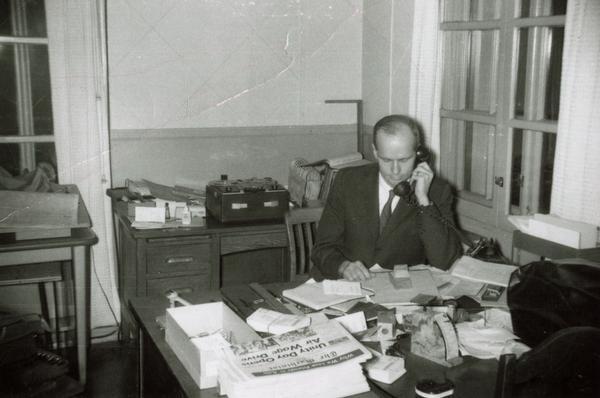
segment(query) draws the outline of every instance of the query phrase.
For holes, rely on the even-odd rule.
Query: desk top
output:
[[[209,215],[205,217],[206,222],[203,226],[189,226],[173,228],[155,229],[136,229],[131,226],[131,222],[127,215],[127,203],[119,201],[113,200],[113,211],[132,235],[137,238],[154,238],[168,235],[169,237],[191,235],[213,232],[232,234],[239,232],[246,232],[250,230],[258,232],[273,231],[285,231],[285,225],[283,221],[270,221],[233,224],[227,224],[221,223]]]
[[[167,298],[154,296],[155,297],[139,297],[130,299],[130,303],[132,311],[140,326],[154,343],[188,398],[216,398],[220,397],[216,388],[200,390],[183,365],[165,341],[164,330],[161,330],[156,322],[156,317],[165,313],[165,309],[169,307],[169,302]],[[221,301],[220,291],[214,291],[207,291],[200,294],[186,295],[186,299],[193,303],[203,303],[208,302]],[[378,396],[370,392],[353,396],[356,398],[373,398]]]
[[[370,381],[373,391],[355,396],[361,398],[383,396],[414,396],[414,387],[418,380],[426,378],[435,378],[446,377],[454,382],[455,386],[454,397],[475,397],[479,398],[494,397],[494,392],[498,362],[496,359],[482,360],[471,357],[465,357],[463,364],[450,368],[445,367],[418,356],[409,354],[405,359],[406,363],[407,373],[391,385]],[[164,314],[165,309],[169,306],[169,301],[163,297],[139,297],[130,299],[132,311],[140,326],[152,340],[173,372],[181,387],[190,398],[195,397],[205,398],[219,397],[215,389],[199,390],[195,383],[166,342],[164,336],[164,331],[160,329],[155,320],[157,316]],[[214,301],[221,301],[221,295],[219,291],[208,291],[201,294],[184,296],[192,303],[198,303]],[[282,289],[282,284],[273,284],[272,290],[276,291]]]
[[[54,238],[47,238],[12,241],[3,241],[0,238],[0,253],[5,252],[10,252],[26,250],[48,249],[64,247],[85,246],[90,246],[98,242],[98,238],[91,228],[75,228],[71,230],[71,236]]]

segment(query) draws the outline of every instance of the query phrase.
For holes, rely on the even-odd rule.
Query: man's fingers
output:
[[[347,266],[343,273],[344,279],[352,281],[359,281],[368,279],[370,276],[369,272],[363,264],[359,262],[354,262]]]
[[[369,271],[366,268],[361,262],[356,262],[349,265],[344,273],[345,279],[353,281],[360,281],[364,280],[369,279],[370,275]]]

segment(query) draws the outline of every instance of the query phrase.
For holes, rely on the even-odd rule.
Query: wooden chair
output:
[[[315,240],[318,223],[321,218],[323,207],[292,208],[285,214],[285,220],[288,238],[290,259],[289,278],[290,281],[305,279],[313,264],[311,258],[312,250]]]

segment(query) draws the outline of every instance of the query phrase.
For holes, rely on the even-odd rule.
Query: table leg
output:
[[[144,332],[140,326],[138,329],[138,387],[138,396],[141,398],[144,396],[144,337]]]
[[[77,348],[79,379],[81,384],[85,386],[87,378],[87,360],[88,338],[88,308],[89,286],[89,247],[85,246],[76,246],[72,248],[72,262],[74,281],[76,318]]]

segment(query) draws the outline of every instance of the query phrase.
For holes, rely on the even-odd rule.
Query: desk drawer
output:
[[[186,272],[201,273],[209,274],[210,270],[210,241],[201,241],[195,244],[173,245],[155,245],[147,247],[147,267],[146,271],[148,275],[156,275]]]
[[[226,254],[259,249],[270,248],[287,247],[288,244],[286,232],[270,232],[268,233],[252,234],[223,236],[220,241],[221,247],[221,254]]]
[[[165,295],[167,291],[174,290],[180,293],[196,293],[204,290],[208,290],[210,285],[210,280],[209,275],[198,275],[194,276],[189,276],[157,279],[147,280],[147,296],[156,295]]]

